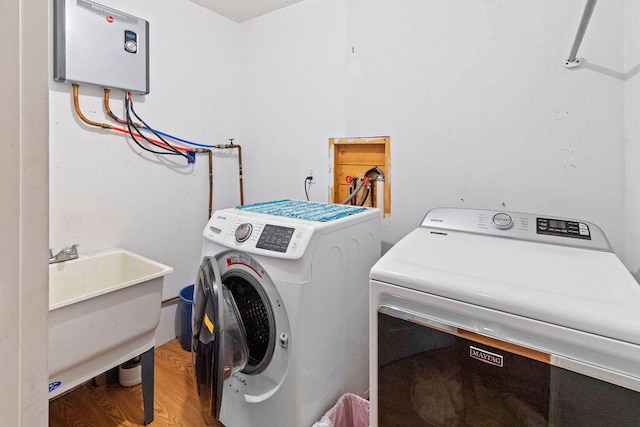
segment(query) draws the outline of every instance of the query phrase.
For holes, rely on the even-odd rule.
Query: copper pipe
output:
[[[73,84],[73,93],[75,110],[79,118],[86,123],[90,125],[107,129],[112,129],[114,128],[111,124],[94,122],[86,118],[82,113],[79,106],[78,93],[79,86],[77,84]],[[209,179],[209,197],[208,218],[210,218],[212,214],[213,194],[213,152],[209,149],[198,149],[194,152],[208,153]],[[109,106],[109,96],[110,90],[106,88],[104,90],[104,107],[108,115],[115,120],[120,123],[126,124],[127,122],[119,118],[113,114]],[[242,167],[240,146],[236,144],[230,144],[223,147],[218,146],[215,148],[238,148],[239,152],[239,165],[240,181],[241,203],[243,205],[242,174]],[[133,125],[137,127],[142,127],[138,124]]]
[[[209,199],[208,214],[208,218],[210,218],[212,214],[213,192],[213,154],[212,150],[208,149],[199,149],[195,151],[201,153],[205,153],[208,155],[209,177]],[[119,123],[127,124],[127,121],[119,118],[114,114],[110,108],[109,101],[110,90],[105,87],[103,101],[104,99],[104,107],[107,114],[113,119]],[[137,123],[133,123],[133,127],[140,128],[143,126]]]
[[[209,199],[208,218],[211,218],[213,210],[213,150],[203,148],[199,148],[194,151],[200,153],[205,153],[208,155],[209,167]],[[243,205],[244,203],[243,180],[241,146],[237,144],[218,144],[213,147],[217,149],[238,149],[239,174],[240,194],[240,204]]]
[[[127,124],[128,122],[126,120],[122,119],[115,115],[110,108],[109,99],[110,89],[106,88],[105,87],[104,92],[103,102],[105,110],[108,116],[117,122],[123,124]],[[142,125],[136,122],[132,122],[133,127],[137,129],[142,129],[143,127]]]
[[[204,151],[208,154],[209,170],[209,199],[208,218],[211,218],[212,212],[213,190],[213,151],[209,149],[205,149],[207,150],[202,150]]]
[[[103,100],[105,111],[109,117],[110,117],[117,122],[123,124],[127,124],[127,121],[119,118],[114,114],[110,108],[109,101],[109,99],[110,89],[106,88],[104,88],[104,95]]]
[[[213,147],[220,149],[232,149],[236,148],[238,151],[238,164],[239,180],[240,202],[241,205],[244,205],[243,179],[242,156],[241,145],[233,143],[233,139],[231,139],[231,144],[219,144]]]
[[[239,181],[240,201],[240,205],[244,205],[243,183],[242,157],[242,155],[241,146],[236,144],[235,147],[237,148],[238,152],[238,160],[239,166],[238,164],[239,172]]]
[[[72,84],[73,90],[74,105],[76,113],[81,120],[86,123],[92,126],[100,127],[106,129],[113,129],[112,125],[105,123],[101,123],[92,121],[86,118],[83,114],[80,109],[78,96],[78,92],[79,84]]]
[[[196,153],[206,153],[208,156],[209,178],[209,198],[208,215],[207,219],[211,218],[213,205],[213,151],[209,149],[202,148],[198,148],[193,151]]]

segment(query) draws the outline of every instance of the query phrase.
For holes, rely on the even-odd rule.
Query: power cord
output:
[[[307,201],[309,201],[308,186],[311,185],[311,184],[313,180],[313,176],[307,176],[304,183],[305,193]]]
[[[141,118],[134,110],[132,97],[130,92],[126,92],[125,107],[127,127],[130,135],[138,146],[149,152],[162,155],[179,155],[185,157],[189,163],[192,159],[186,154],[181,152],[167,141],[164,139]],[[149,130],[161,141],[167,146],[165,147],[154,142],[141,133],[140,134],[145,141],[154,146],[167,150],[166,152],[161,152],[149,149],[145,147],[138,141],[134,135],[132,127],[134,126],[130,113],[131,113]]]

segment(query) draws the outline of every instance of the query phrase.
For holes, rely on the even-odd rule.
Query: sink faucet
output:
[[[61,250],[54,256],[51,248],[49,251],[49,263],[55,263],[62,262],[78,258],[78,254],[77,250],[78,244],[75,244],[70,247],[66,247]]]

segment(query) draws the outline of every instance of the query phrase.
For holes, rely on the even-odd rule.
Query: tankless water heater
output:
[[[54,80],[92,84],[107,88],[121,89],[140,94],[149,94],[149,51],[148,47],[149,29],[148,21],[87,0],[54,0]]]

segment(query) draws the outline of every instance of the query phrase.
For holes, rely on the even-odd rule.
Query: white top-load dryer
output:
[[[311,426],[346,392],[362,395],[368,393],[368,272],[380,255],[380,212],[376,209],[291,200],[278,200],[216,211],[203,231],[202,261],[194,289],[192,350],[197,388],[206,420],[219,419],[228,427],[283,426]]]
[[[396,244],[371,270],[370,308],[371,336],[371,426],[410,425],[414,426],[467,425],[639,426],[640,421],[640,287],[614,253],[600,227],[585,221],[539,215],[481,210],[440,208],[429,211],[421,225]]]

